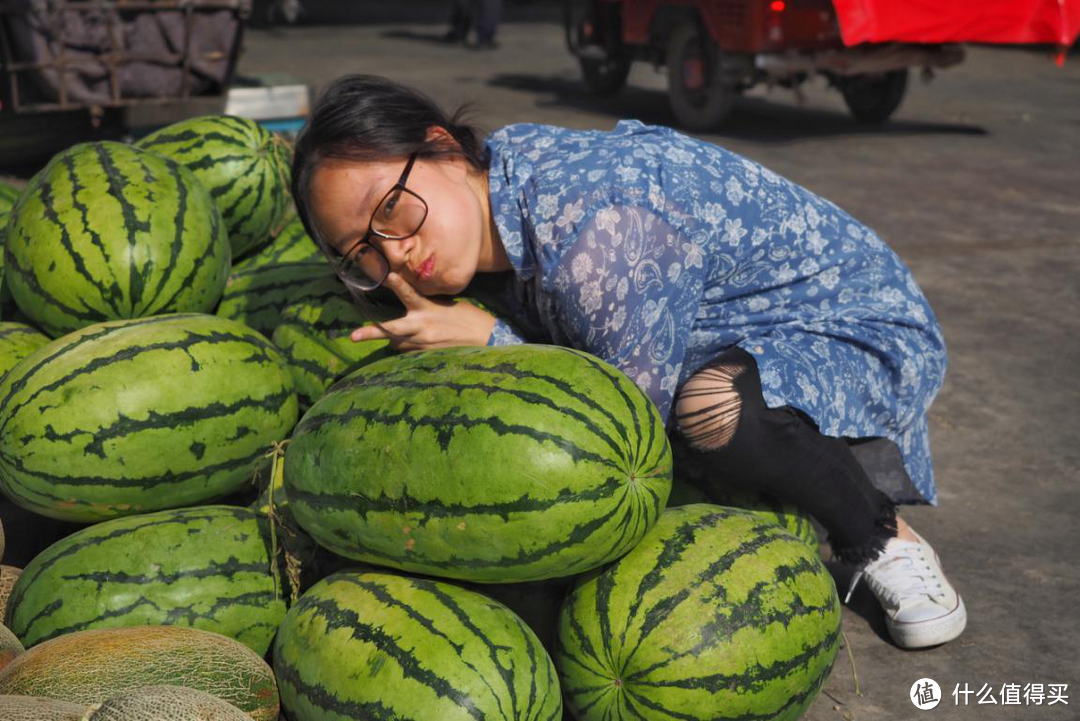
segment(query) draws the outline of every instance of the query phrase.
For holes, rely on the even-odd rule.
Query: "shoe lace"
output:
[[[876,596],[897,608],[903,606],[906,601],[926,595],[932,599],[945,599],[946,595],[941,578],[924,555],[924,551],[920,546],[913,544],[890,549],[858,571],[853,578],[844,602],[848,602],[859,580],[864,577]]]

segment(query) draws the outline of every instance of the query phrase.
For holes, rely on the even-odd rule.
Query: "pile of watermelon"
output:
[[[2,519],[28,515],[61,530],[0,571],[0,718],[117,721],[223,719],[534,720],[799,718],[814,700],[832,667],[840,642],[840,604],[810,521],[800,510],[733,491],[664,425],[658,410],[630,377],[590,353],[552,345],[461,347],[398,354],[383,340],[351,342],[351,330],[404,312],[391,298],[357,302],[344,289],[290,207],[288,144],[251,120],[204,116],[165,128],[134,144],[86,142],[59,154],[22,188],[0,187],[0,483]],[[492,299],[467,292],[456,300],[490,308]]]

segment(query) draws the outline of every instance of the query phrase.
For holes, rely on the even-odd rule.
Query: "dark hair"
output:
[[[322,94],[296,141],[292,166],[292,192],[298,215],[309,235],[325,249],[311,221],[308,195],[311,177],[318,164],[325,159],[364,161],[404,158],[415,151],[422,157],[463,156],[475,169],[488,168],[489,157],[478,130],[464,121],[471,109],[468,103],[449,115],[427,96],[416,90],[378,76],[357,74],[338,78]],[[457,143],[426,139],[427,130],[434,125],[444,128]]]

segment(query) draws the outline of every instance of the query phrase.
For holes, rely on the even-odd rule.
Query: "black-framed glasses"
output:
[[[379,288],[389,274],[390,266],[385,254],[370,242],[372,235],[385,240],[400,240],[408,238],[418,231],[426,218],[428,207],[424,199],[404,186],[419,153],[414,152],[409,156],[405,167],[398,180],[379,202],[372,214],[367,231],[364,236],[353,244],[338,258],[334,259],[335,272],[350,290],[366,292]]]

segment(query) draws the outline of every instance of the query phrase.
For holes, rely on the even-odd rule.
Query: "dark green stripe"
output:
[[[296,607],[298,614],[312,613],[321,618],[326,625],[326,632],[341,630],[348,631],[355,640],[372,645],[395,662],[404,679],[415,682],[429,689],[439,697],[449,700],[478,721],[485,721],[484,715],[470,696],[453,687],[447,680],[424,668],[412,652],[400,646],[395,638],[378,626],[364,622],[354,611],[341,607],[329,600],[318,599],[309,595],[301,598]]]

